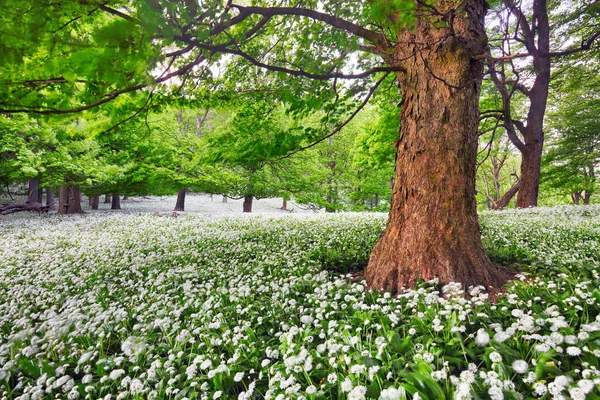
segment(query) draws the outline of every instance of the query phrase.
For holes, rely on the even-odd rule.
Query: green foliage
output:
[[[544,171],[542,184],[549,190],[564,195],[573,195],[590,196],[598,190],[597,171],[600,159],[600,96],[597,64],[583,64],[578,67],[571,67],[566,75],[559,75],[556,85],[560,91],[560,95],[552,102],[549,115],[550,141],[543,161]]]

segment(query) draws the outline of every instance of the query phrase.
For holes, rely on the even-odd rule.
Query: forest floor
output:
[[[220,197],[188,196],[190,212],[170,216],[175,199],[136,199],[123,202],[123,211],[100,210],[81,216],[23,213],[0,218],[0,397],[8,399],[77,398],[134,399],[149,398],[206,399],[229,398],[311,399],[520,398],[600,398],[600,206],[561,207],[481,213],[484,246],[493,259],[521,269],[520,281],[512,282],[493,304],[480,288],[464,288],[459,284],[446,285],[440,293],[435,282],[427,282],[396,297],[365,290],[365,283],[350,272],[364,264],[388,217],[382,213],[286,213],[277,210],[279,200],[257,202],[256,210],[269,212],[261,215],[241,215],[241,204],[230,202],[231,211],[191,212],[208,206],[223,207]]]

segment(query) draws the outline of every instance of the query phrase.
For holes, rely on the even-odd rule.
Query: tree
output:
[[[502,121],[508,137],[521,154],[520,184],[516,205],[521,208],[537,206],[540,178],[540,172],[544,141],[544,123],[551,78],[551,67],[553,59],[571,55],[590,49],[594,43],[600,36],[600,31],[595,20],[600,10],[600,6],[595,2],[588,4],[584,2],[577,7],[561,8],[561,2],[542,0],[534,0],[530,3],[522,3],[511,0],[504,0],[496,13],[498,21],[495,31],[499,33],[492,37],[493,53],[487,58],[489,73],[501,96],[502,104],[500,111]],[[579,39],[580,45],[567,49],[561,48],[565,34]],[[526,105],[522,111],[514,107],[514,99],[521,97]],[[562,22],[566,27],[553,31],[551,10],[555,11],[554,21],[560,26]],[[553,34],[560,36],[553,40]]]
[[[244,5],[221,1],[193,2],[130,1],[105,4],[64,2],[47,8],[43,2],[26,0],[17,7],[10,2],[0,17],[4,27],[14,33],[0,51],[11,60],[1,68],[9,82],[0,88],[0,108],[1,112],[69,113],[102,106],[126,93],[139,92],[139,101],[121,105],[139,114],[155,97],[192,95],[195,82],[211,74],[210,63],[231,63],[224,55],[236,56],[238,75],[245,74],[249,83],[267,72],[275,78],[283,99],[301,109],[326,109],[336,102],[340,93],[364,95],[363,105],[392,72],[397,77],[402,95],[401,124],[397,145],[396,169],[389,222],[381,239],[375,247],[365,274],[371,287],[396,290],[403,286],[413,286],[417,280],[438,278],[441,283],[459,281],[465,284],[499,285],[503,280],[482,249],[475,204],[475,171],[477,147],[478,101],[487,43],[483,22],[488,4],[482,0],[440,0],[433,3],[400,1],[298,3],[284,0],[276,7],[265,7],[260,2]],[[295,145],[327,139],[309,130]],[[362,72],[343,73],[357,58]],[[343,79],[363,79],[362,84],[338,85]],[[379,80],[367,91],[365,85],[375,73]],[[47,57],[61,57],[61,63],[47,63]],[[281,137],[286,149],[290,149],[286,136]],[[284,75],[299,78],[284,80]],[[177,82],[177,87],[162,85]]]
[[[544,172],[542,182],[543,186],[570,196],[574,204],[589,204],[592,194],[596,192],[598,187],[597,178],[600,161],[600,87],[597,63],[585,63],[575,67],[569,68],[568,73],[561,71],[557,83],[562,94],[551,103],[552,109],[549,115],[550,140],[549,149],[543,160],[543,168]]]

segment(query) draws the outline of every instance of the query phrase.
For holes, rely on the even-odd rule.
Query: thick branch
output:
[[[365,28],[350,21],[314,10],[304,8],[290,7],[248,7],[232,4],[232,7],[238,9],[240,13],[237,17],[232,18],[232,22],[236,18],[245,15],[242,20],[248,15],[255,14],[261,15],[265,17],[269,17],[277,15],[284,15],[301,16],[323,22],[336,28],[341,29],[367,40],[384,51],[390,49],[390,45],[386,37],[382,34]]]

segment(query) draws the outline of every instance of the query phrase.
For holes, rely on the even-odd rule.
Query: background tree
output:
[[[595,2],[578,2],[565,7],[563,2],[540,0],[529,2],[520,2],[512,0],[503,0],[495,11],[495,18],[492,22],[491,54],[488,58],[488,71],[502,99],[501,113],[504,127],[510,140],[521,154],[520,184],[516,206],[523,208],[537,205],[544,140],[544,120],[550,86],[552,61],[560,57],[571,56],[591,48],[600,36],[600,29],[596,18],[600,10],[600,6]],[[523,104],[527,104],[521,112],[512,105],[515,98]],[[570,37],[575,44],[566,49],[564,36]]]
[[[561,95],[556,96],[551,103],[551,110],[549,114],[550,140],[549,149],[543,160],[543,186],[560,193],[569,195],[574,204],[589,204],[592,194],[596,192],[598,187],[597,177],[600,160],[600,87],[599,69],[597,63],[586,63],[576,67],[570,67],[567,74],[561,74],[557,80]]]

